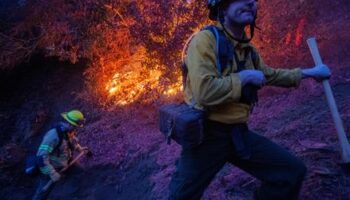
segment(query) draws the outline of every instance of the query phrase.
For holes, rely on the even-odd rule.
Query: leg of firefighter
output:
[[[38,183],[37,189],[33,198],[33,200],[43,200],[47,199],[55,184],[56,183],[51,184],[51,186],[45,191],[43,191],[43,189],[50,180],[51,180],[49,176],[48,175],[40,174],[39,180]]]
[[[230,162],[259,179],[262,181],[262,186],[255,192],[255,198],[259,200],[294,200],[298,198],[299,191],[306,173],[306,167],[301,161],[286,150],[268,139],[262,136],[249,131],[246,135],[245,140],[251,151],[251,157],[247,159],[241,159],[234,156],[230,160]]]
[[[229,134],[217,132],[207,129],[203,143],[197,147],[191,149],[183,150],[180,158],[177,162],[177,169],[171,180],[170,187],[170,193],[169,200],[199,200],[207,187],[216,174],[223,166],[227,161],[229,157],[229,152],[232,152],[232,143]]]

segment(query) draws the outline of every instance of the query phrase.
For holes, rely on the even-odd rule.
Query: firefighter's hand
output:
[[[305,78],[311,77],[312,78],[318,81],[323,81],[321,80],[329,79],[331,75],[331,72],[328,66],[323,64],[319,65],[318,65],[312,68],[302,70],[302,77]]]
[[[89,148],[87,147],[82,147],[81,150],[82,151],[86,152],[86,154],[88,157],[92,157],[93,155]]]
[[[50,177],[53,182],[56,182],[60,180],[61,176],[58,172],[55,171],[55,172],[50,173]]]
[[[248,84],[251,84],[255,86],[260,87],[264,86],[266,81],[264,74],[261,71],[257,70],[243,70],[238,73],[242,84],[242,87]]]

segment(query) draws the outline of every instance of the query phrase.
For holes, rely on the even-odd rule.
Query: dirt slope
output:
[[[65,177],[62,182],[58,184],[50,199],[119,199],[123,200],[144,199],[166,199],[168,192],[168,185],[171,176],[175,169],[175,162],[180,152],[179,146],[175,144],[169,146],[165,144],[164,139],[157,129],[156,108],[137,106],[123,110],[111,112],[101,110],[82,103],[81,99],[71,99],[70,95],[83,86],[74,86],[80,78],[78,71],[63,67],[33,75],[22,73],[27,78],[15,80],[22,87],[14,87],[17,94],[26,94],[13,96],[2,96],[1,116],[12,116],[15,120],[2,121],[2,130],[13,131],[2,133],[1,159],[0,194],[5,199],[29,199],[35,190],[35,179],[25,176],[21,170],[23,158],[26,152],[34,152],[43,133],[59,118],[58,113],[66,108],[80,107],[88,112],[88,124],[81,133],[81,142],[92,148],[95,156],[91,159],[85,159],[80,163],[84,170]],[[306,163],[309,170],[300,199],[350,199],[350,172],[339,165],[340,160],[339,145],[327,104],[323,95],[321,85],[316,85],[312,93],[304,94],[304,98],[298,98],[297,90],[286,90],[282,93],[269,97],[265,94],[274,88],[269,88],[262,92],[259,105],[255,110],[249,123],[252,129],[270,138],[298,155]],[[227,165],[217,176],[204,195],[203,199],[247,199],[258,185],[258,181],[231,165]],[[338,83],[333,87],[338,105],[343,117],[346,133],[350,133],[350,92],[350,80],[345,80]],[[38,127],[35,135],[26,140],[22,139],[27,133],[25,128],[32,129]],[[39,112],[42,105],[51,105],[45,115]],[[28,128],[26,123],[23,124],[19,121],[26,121],[33,126]],[[45,90],[46,87],[56,88],[56,90]],[[66,82],[66,86],[61,86],[60,82]],[[39,121],[38,115],[46,119]],[[35,123],[29,123],[31,118]],[[42,122],[41,126],[35,124]],[[64,81],[60,80],[64,76]]]

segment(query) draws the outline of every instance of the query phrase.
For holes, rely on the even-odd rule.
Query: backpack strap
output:
[[[203,30],[207,30],[211,32],[215,37],[216,45],[215,53],[216,55],[216,63],[217,69],[221,77],[223,71],[228,67],[230,67],[233,63],[233,59],[232,55],[234,54],[234,48],[230,41],[229,42],[224,32],[213,25],[208,25],[210,26],[206,26]]]
[[[64,134],[65,134],[61,129],[61,128],[59,125],[55,128],[59,139],[59,141],[55,148],[54,148],[53,152],[56,152],[57,148],[58,150],[59,148],[62,144],[64,138]]]
[[[215,50],[216,59],[216,63],[217,69],[221,77],[223,71],[228,67],[232,66],[234,60],[232,55],[234,55],[236,61],[239,66],[239,61],[235,52],[234,47],[230,41],[227,38],[224,31],[213,25],[209,25],[205,27],[201,30],[208,30],[214,35],[216,43]],[[185,63],[185,53],[191,40],[192,40],[195,35],[194,33],[186,42],[182,52],[182,64],[181,69],[182,67],[183,85],[185,89],[186,83],[186,78],[188,73],[188,69]],[[258,56],[256,50],[255,52],[252,48],[248,51],[250,51],[251,56],[254,66],[254,68],[257,68],[258,62]],[[244,69],[242,68],[237,70],[240,71]],[[246,57],[244,61],[247,59]]]
[[[201,30],[207,30],[211,32],[214,35],[216,43],[215,49],[216,61],[216,66],[220,76],[222,75],[223,70],[227,67],[232,65],[233,61],[232,55],[233,55],[234,50],[233,45],[229,42],[227,42],[227,39],[224,32],[213,25],[210,25],[205,27]],[[195,35],[194,33],[186,42],[182,52],[182,65],[181,65],[183,81],[183,88],[187,87],[186,86],[186,78],[188,74],[188,69],[185,63],[185,54],[188,48],[190,42],[193,38]]]
[[[259,68],[258,67],[258,60],[259,58],[257,52],[252,48],[251,47],[250,52],[253,63],[255,69]]]
[[[218,70],[220,77],[222,73],[222,67],[225,66],[221,64],[224,64],[220,61],[222,61],[218,56],[222,55],[221,54],[220,47],[223,45],[220,45],[221,41],[220,40],[220,35],[216,27],[214,26],[208,26],[203,29],[203,30],[207,30],[211,32],[214,35],[215,39],[215,55],[217,59],[216,58],[216,62],[217,72]]]
[[[197,33],[193,33],[186,42],[182,51],[182,58],[181,56],[182,62],[181,66],[182,76],[183,86],[183,90],[185,90],[186,84],[186,79],[188,74],[188,70],[187,66],[185,62],[186,52],[188,48],[189,44],[195,35]]]
[[[258,57],[257,52],[254,51],[253,48],[250,48],[246,55],[245,59],[241,61],[239,60],[237,55],[231,42],[226,36],[224,31],[213,25],[210,25],[203,28],[202,30],[208,30],[214,35],[216,43],[215,46],[216,64],[217,70],[220,76],[222,76],[222,72],[228,67],[232,67],[233,61],[235,60],[238,68],[236,72],[240,71],[245,69],[244,66],[248,56],[250,53],[253,63],[255,70],[258,64]],[[242,88],[242,95],[241,102],[246,104],[255,105],[258,101],[257,90],[259,89],[255,86],[251,85],[248,85]],[[190,42],[195,34],[193,34],[187,41],[182,54],[182,68],[183,86],[184,90],[186,86],[186,78],[188,74],[188,69],[185,63],[184,59],[185,55],[185,51],[186,51]]]
[[[59,125],[54,129],[56,129],[59,140],[58,144],[56,146],[53,151],[54,152],[58,152],[55,150],[59,149],[59,148],[62,144],[63,140],[66,140],[69,148],[72,152],[74,149],[73,144],[69,141],[68,137],[65,131],[63,131],[61,127]]]
[[[244,65],[247,59],[249,54],[250,54],[253,62],[254,68],[257,69],[258,63],[258,57],[257,53],[253,48],[249,48],[249,52],[246,53],[246,57],[243,61],[239,61],[239,60],[234,49],[234,47],[231,42],[226,36],[224,30],[222,30],[213,25],[209,25],[204,28],[204,30],[209,30],[215,36],[216,42],[216,55],[219,61],[219,64],[217,64],[219,73],[222,73],[225,69],[227,67],[231,67],[234,61],[233,58],[234,57],[237,64],[238,69],[236,70],[239,71],[244,70]]]
[[[239,60],[233,45],[226,36],[224,30],[220,30],[215,26],[208,26],[204,29],[212,32],[216,39],[216,50],[217,48],[216,54],[218,65],[217,63],[219,73],[222,73],[226,67],[231,67],[233,63],[233,56],[238,68],[235,72],[239,72],[240,71],[245,70],[245,65],[249,55],[251,55],[252,61],[255,69],[257,69],[258,63],[258,56],[256,51],[252,48],[247,49],[247,52],[245,52],[245,57],[243,60]],[[249,84],[242,88],[242,92],[240,102],[251,105],[253,110],[254,106],[258,101],[258,96],[257,92],[259,88],[253,85]]]

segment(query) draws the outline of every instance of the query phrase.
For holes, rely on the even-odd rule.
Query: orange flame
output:
[[[160,81],[164,70],[161,69],[161,67],[157,67],[157,69],[150,70],[141,66],[140,71],[130,71],[124,74],[120,73],[116,73],[111,80],[107,83],[106,88],[108,92],[110,98],[114,98],[116,105],[124,106],[133,103],[143,97],[146,93],[155,91],[159,94],[162,94],[167,97],[172,96],[176,94],[182,90],[181,80],[178,80],[172,84],[163,88],[161,86]],[[131,68],[135,69],[134,67]]]
[[[108,98],[114,101],[116,105],[123,106],[133,103],[147,95],[150,96],[149,93],[156,92],[153,96],[156,98],[154,95],[163,95],[168,97],[176,94],[181,91],[182,87],[181,76],[177,73],[178,80],[176,82],[166,86],[162,85],[163,73],[166,71],[164,66],[156,65],[151,69],[150,69],[142,63],[142,58],[144,58],[145,53],[145,49],[140,48],[138,52],[131,56],[128,63],[121,67],[118,67],[118,71],[114,73],[114,75],[108,80],[107,78],[105,89],[108,93]]]

